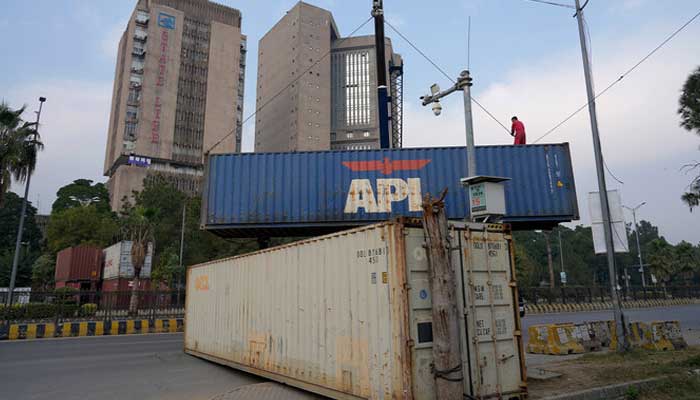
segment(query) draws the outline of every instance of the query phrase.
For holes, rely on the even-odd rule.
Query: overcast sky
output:
[[[48,97],[42,116],[42,133],[46,148],[40,156],[29,199],[47,213],[59,187],[81,177],[105,182],[102,171],[118,40],[136,0],[3,0],[3,12],[0,16],[0,54],[6,55],[0,66],[0,98],[13,106],[29,105],[25,118],[32,119],[39,95]],[[577,26],[570,10],[521,0],[385,0],[386,19],[451,75],[456,77],[467,61],[467,18],[472,18],[471,63],[474,96],[505,125],[514,114],[524,121],[531,142],[586,102]],[[623,204],[634,205],[646,201],[637,218],[652,220],[670,241],[700,242],[700,209],[691,214],[679,198],[692,177],[679,171],[684,164],[700,158],[700,137],[678,127],[677,101],[683,81],[700,63],[700,19],[696,21],[597,101],[604,156],[610,169],[624,184],[608,176],[608,188],[621,190]],[[698,0],[653,1],[649,0],[591,0],[586,8],[596,89],[602,90],[700,10]],[[435,82],[446,88],[451,83],[387,26],[395,50],[403,55],[405,63],[405,146],[463,145],[465,141],[461,95],[443,101],[443,115],[437,118],[417,100]],[[290,0],[222,0],[218,2],[240,9],[249,45],[244,115],[254,111],[257,41],[295,2]],[[588,224],[587,193],[597,189],[588,112],[584,110],[541,142],[570,142],[583,224]],[[342,34],[350,33],[370,16],[371,1],[312,0],[308,2],[331,10]],[[509,144],[513,139],[482,111],[475,107],[476,144]],[[254,118],[244,128],[244,150],[252,151]],[[357,34],[372,34],[371,22]],[[15,184],[11,190],[21,192],[23,187]]]

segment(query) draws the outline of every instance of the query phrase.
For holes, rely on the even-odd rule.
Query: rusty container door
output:
[[[185,351],[191,354],[336,399],[397,399],[412,398],[409,351],[403,229],[400,224],[383,223],[293,243],[245,255],[192,266],[188,269],[186,311]]]
[[[459,307],[464,316],[463,357],[463,368],[465,376],[465,393],[477,399],[488,398],[519,399],[526,391],[524,359],[520,322],[517,304],[517,291],[512,254],[512,238],[504,225],[494,224],[454,223],[452,232],[453,241],[457,241],[453,255],[453,262],[456,272],[462,276],[457,279],[461,293]]]

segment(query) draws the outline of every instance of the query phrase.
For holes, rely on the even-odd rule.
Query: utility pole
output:
[[[646,202],[643,202],[633,208],[628,207],[626,206],[622,206],[632,212],[635,229],[636,242],[638,251],[639,267],[639,272],[641,273],[642,285],[644,287],[646,287],[644,265],[642,260],[642,256],[638,228],[636,217],[636,210],[646,204]]]
[[[31,173],[28,169],[27,174],[24,197],[22,204],[20,219],[18,231],[16,239],[16,243],[12,267],[7,303],[8,307],[12,304],[13,292],[15,285],[17,271],[20,253],[27,205],[30,183]],[[35,145],[38,135],[39,123],[43,104],[47,99],[44,97],[39,97],[40,105],[37,114],[34,132],[31,144]]]
[[[385,44],[384,23],[383,0],[373,0],[372,16],[374,17],[375,33],[375,45],[376,53],[377,75],[378,115],[380,134],[380,148],[386,149],[391,147],[389,128],[389,114],[388,116],[389,101],[387,85],[387,66],[385,56]]]
[[[565,276],[564,262],[563,257],[563,250],[561,234],[561,227],[557,227],[558,236],[559,242],[559,255],[562,275]],[[564,286],[566,282],[562,282],[562,286]]]
[[[180,296],[182,284],[182,274],[183,262],[184,244],[185,224],[186,218],[186,214],[187,198],[185,198],[183,204],[182,216],[181,229],[181,235],[179,255],[179,266],[177,288],[177,297],[178,305],[180,300],[181,296]]]
[[[580,5],[580,0],[575,0],[576,12],[583,63],[592,133],[600,199],[605,239],[607,251],[607,259],[609,270],[609,277],[611,294],[617,334],[621,345],[617,347],[622,353],[628,349],[627,331],[619,295],[614,255],[614,246],[610,213],[602,152],[599,135],[592,79],[585,36],[583,17],[583,10]]]
[[[431,303],[433,322],[433,373],[435,381],[435,398],[443,400],[458,400],[463,398],[463,379],[462,362],[460,348],[460,332],[457,305],[457,291],[450,254],[452,247],[449,240],[448,225],[444,207],[444,198],[447,193],[446,188],[439,199],[434,199],[427,196],[422,202],[423,216],[423,229],[426,242],[425,246],[429,268],[428,274],[431,293]]]
[[[550,289],[555,289],[555,282],[553,266],[553,261],[550,237],[551,232],[544,231],[538,230],[537,233],[542,233],[545,239],[546,248],[548,265],[549,281],[549,285]]]

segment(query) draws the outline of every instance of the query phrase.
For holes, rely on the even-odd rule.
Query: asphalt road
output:
[[[36,400],[77,399],[158,399],[193,400],[206,399],[243,385],[261,382],[259,378],[187,355],[182,350],[183,334],[141,335],[93,337],[0,342],[0,398]]]
[[[161,335],[134,335],[0,342],[0,398],[41,400],[70,399],[146,399],[203,400],[248,384],[265,382],[256,377],[184,354],[182,350],[183,334],[165,334]],[[630,319],[643,321],[676,319],[680,321],[685,336],[691,344],[700,344],[700,305],[665,308],[626,310]],[[532,315],[527,316],[522,320],[526,331],[529,325],[557,322],[578,322],[613,318],[611,312],[590,312]],[[561,361],[565,357],[555,356],[527,355],[527,362],[530,366],[546,364],[551,361]]]

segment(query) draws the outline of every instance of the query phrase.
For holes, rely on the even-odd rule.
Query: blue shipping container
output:
[[[458,220],[468,218],[468,193],[460,184],[466,170],[466,152],[464,147],[440,148],[416,148],[352,151],[333,151],[278,153],[247,153],[212,155],[208,159],[202,211],[202,227],[223,236],[240,237],[301,235],[306,236],[402,216],[420,217],[421,198],[428,193],[437,196],[447,186],[448,194],[445,201],[448,218]],[[518,146],[477,146],[477,174],[511,178],[505,183],[506,215],[503,220],[512,224],[514,229],[548,228],[562,222],[578,219],[579,215],[571,160],[568,143]]]

